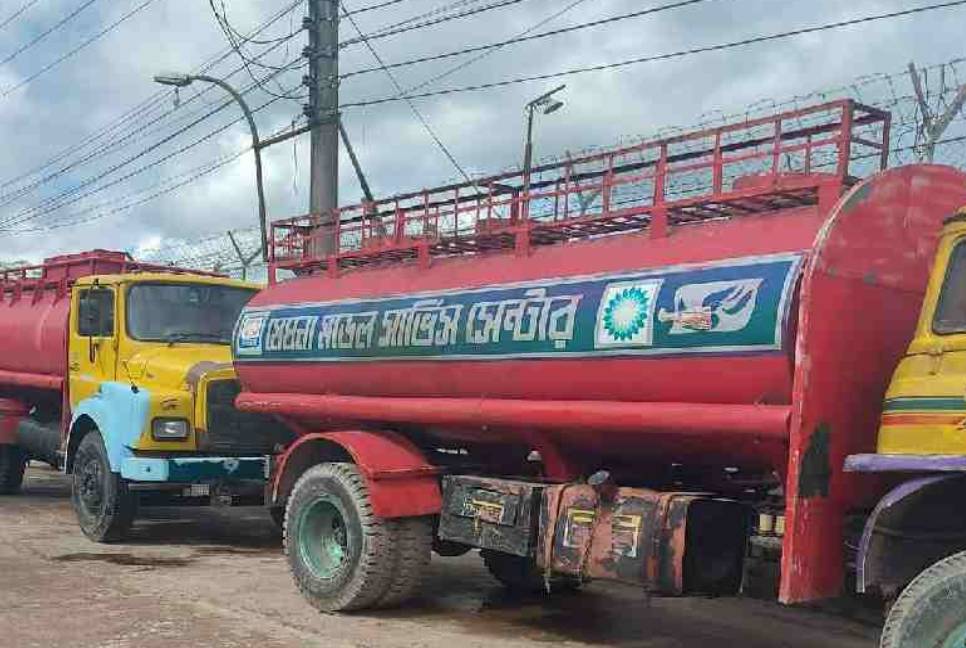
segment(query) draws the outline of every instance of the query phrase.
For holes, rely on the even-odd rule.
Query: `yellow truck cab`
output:
[[[884,648],[966,646],[966,428],[966,207],[945,221],[914,336],[894,372],[884,399],[875,453],[851,455],[846,460],[845,471],[866,474],[866,478],[891,487],[869,515],[856,552],[857,587],[860,592],[878,594],[892,603],[880,644]]]
[[[134,516],[137,503],[170,503],[184,497],[206,497],[225,503],[255,503],[260,500],[269,452],[287,440],[287,433],[268,418],[236,412],[233,403],[239,388],[231,362],[230,342],[237,315],[258,287],[223,277],[158,272],[87,276],[78,279],[71,291],[67,359],[70,420],[64,460],[65,470],[73,475],[72,501],[84,534],[97,541],[117,540],[125,534]]]

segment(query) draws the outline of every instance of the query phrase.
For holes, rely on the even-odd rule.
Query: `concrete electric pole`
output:
[[[309,34],[309,44],[304,53],[309,61],[309,72],[303,82],[309,87],[309,102],[304,112],[313,126],[311,134],[310,191],[310,212],[321,216],[323,223],[332,222],[334,211],[338,206],[339,118],[339,0],[309,0],[309,14],[304,24]],[[314,247],[313,252],[320,257],[336,251],[334,237],[330,234],[321,238]]]

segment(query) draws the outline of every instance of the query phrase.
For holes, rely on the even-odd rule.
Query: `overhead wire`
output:
[[[0,31],[6,27],[28,10],[40,1],[38,0],[30,0],[16,10],[6,18],[0,21]]]
[[[490,11],[521,3],[527,0],[500,0],[487,5],[452,14],[445,15],[440,17],[409,25],[398,23],[404,26],[391,26],[382,30],[378,30],[371,34],[367,34],[365,38],[361,36],[348,39],[339,43],[341,49],[355,44],[362,43],[410,32],[416,30],[434,26],[447,22],[476,15]]]
[[[372,5],[352,10],[345,13],[346,16],[351,16],[369,12],[376,10],[382,9],[405,2],[410,0],[386,0],[386,1]]]
[[[102,127],[80,142],[70,145],[42,164],[0,183],[1,190],[37,174],[99,142],[113,136],[112,139],[92,153],[47,176],[41,181],[36,181],[27,186],[28,191],[83,163],[115,150],[134,135],[178,112],[182,112],[185,106],[213,90],[213,86],[206,86],[203,90],[181,103],[180,107],[171,108],[131,133],[117,138],[117,133],[127,126],[135,124],[163,106],[164,101],[173,94],[168,90],[159,90]],[[305,0],[295,0],[268,18],[251,33],[255,35],[261,33],[303,4]],[[233,51],[230,47],[211,57],[195,69],[194,74],[207,72],[230,56]],[[228,79],[243,70],[243,66],[238,66],[223,77]],[[2,193],[0,197],[0,205],[9,203],[10,193]],[[277,47],[273,46],[256,56],[256,59],[268,54]],[[23,195],[23,186],[15,194]]]
[[[644,63],[681,58],[692,55],[725,50],[861,24],[918,14],[930,11],[966,5],[966,0],[952,0],[913,8],[834,22],[816,26],[775,33],[719,44],[636,58],[612,63],[576,68],[558,72],[519,77],[505,80],[426,92],[408,95],[408,99],[418,99],[499,88],[528,82],[554,79],[575,75],[621,68]],[[340,108],[364,107],[400,101],[405,98],[398,96],[384,97],[341,104]]]
[[[86,1],[48,28],[42,31],[31,39],[8,55],[0,61],[0,66],[7,64],[24,52],[32,48],[51,34],[62,27],[75,18],[83,11],[92,5],[96,0],[86,0]]]
[[[145,0],[130,10],[83,42],[12,86],[2,90],[0,94],[0,99],[5,98],[14,92],[22,88],[47,72],[66,61],[119,27],[125,22],[144,10],[157,0]]]
[[[4,228],[38,218],[114,186],[172,158],[223,132],[244,118],[240,117],[217,129],[208,133],[188,144],[130,173],[95,188],[78,196],[77,194],[87,188],[98,183],[115,172],[156,150],[210,117],[235,103],[233,99],[229,99],[183,127],[159,140],[146,148],[101,172],[58,194],[47,198],[34,206],[20,211],[5,219],[0,219],[0,226]],[[271,100],[252,110],[254,114],[279,100],[274,97]],[[245,95],[257,86],[253,83],[240,93]]]
[[[472,182],[468,174],[449,149],[434,130],[425,117],[413,102],[408,102],[411,111],[437,146],[458,172],[467,182]],[[353,16],[345,13],[345,9],[342,3],[340,2],[344,16],[348,19],[375,59],[384,69],[390,80],[400,94],[405,93],[402,85],[391,71],[385,65],[381,57],[362,30]]]
[[[487,44],[465,48],[434,55],[415,58],[388,64],[387,68],[394,69],[460,56],[476,52],[488,51],[508,46],[575,32],[621,21],[640,17],[705,2],[711,0],[683,0],[662,5],[576,25],[531,35],[521,35],[505,40]],[[345,79],[360,75],[381,71],[381,67],[376,66],[351,71],[341,74],[340,78]]]

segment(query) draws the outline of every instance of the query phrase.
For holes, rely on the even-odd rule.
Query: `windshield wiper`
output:
[[[213,341],[224,344],[230,343],[230,339],[220,334],[196,332],[179,332],[170,334],[165,337],[165,341],[171,346],[179,342],[183,342],[192,340]]]

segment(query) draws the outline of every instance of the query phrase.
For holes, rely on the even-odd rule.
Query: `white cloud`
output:
[[[724,51],[567,78],[566,109],[538,123],[537,157],[616,141],[623,136],[650,133],[665,125],[686,125],[715,110],[730,113],[761,99],[778,100],[818,88],[838,86],[862,74],[900,71],[911,58],[923,63],[943,62],[961,54],[963,9],[953,9]],[[226,45],[204,1],[155,0],[154,4],[113,33],[0,102],[0,130],[4,135],[4,155],[0,156],[0,184],[53,159],[63,148],[83,140],[158,91],[150,77],[161,70],[192,70]],[[883,0],[712,0],[689,7],[505,49],[427,89],[455,87],[663,53],[906,7],[907,3]],[[98,247],[145,250],[169,239],[188,239],[254,224],[256,211],[252,155],[248,154],[194,183],[134,209],[73,227],[17,236],[0,232],[0,258],[26,257]],[[76,166],[11,202],[9,192],[23,186],[23,181],[0,187],[0,221],[22,221],[21,227],[48,227],[104,202],[119,205],[152,192],[157,183],[244,148],[249,138],[243,123],[108,189],[92,179],[174,131],[203,103],[224,101],[218,90],[189,101],[201,87],[181,91],[183,106],[168,119],[134,136],[118,151]],[[522,104],[557,82],[547,81],[417,101],[417,105],[462,165],[474,174],[520,164],[523,134]],[[403,102],[345,111],[344,118],[372,186],[380,196],[455,180],[458,175]],[[372,43],[389,62],[510,38],[562,7],[561,0],[529,0],[511,7]],[[96,3],[63,29],[0,69],[0,88],[9,88],[138,4],[139,0]],[[264,152],[270,215],[280,218],[306,210],[308,182],[308,138],[290,142]],[[0,59],[74,8],[79,0],[48,0],[0,32]],[[239,117],[234,105],[105,177],[105,182],[127,175]],[[588,0],[539,31],[641,9],[638,0]],[[226,0],[230,18],[239,31],[248,31],[283,5],[276,0]],[[410,0],[387,9],[357,15],[363,30],[371,30],[437,7],[440,0]],[[350,101],[394,94],[386,75],[373,73],[344,81],[342,99]],[[280,100],[256,115],[264,136],[288,125],[302,110],[298,101]],[[396,70],[400,82],[407,88],[451,67],[461,58]],[[344,201],[354,201],[362,195],[344,153],[339,184]],[[346,48],[340,64],[345,71],[374,65],[364,46]],[[167,102],[96,144],[114,141],[172,108]],[[71,190],[90,197],[53,211],[35,209],[45,201]],[[279,36],[300,25],[300,12],[277,23],[270,35]],[[212,68],[213,75],[225,76],[240,64],[234,55]],[[297,57],[305,41],[301,34],[287,46],[289,58]],[[254,108],[272,98],[260,89],[248,95]],[[243,70],[229,79],[241,88],[252,81]],[[278,65],[286,52],[284,45],[265,60]],[[301,70],[285,74],[285,84],[299,83]],[[43,171],[50,174],[76,158],[71,156]],[[346,1],[348,9],[359,8],[375,0]],[[342,38],[355,36],[350,23],[343,21]]]

